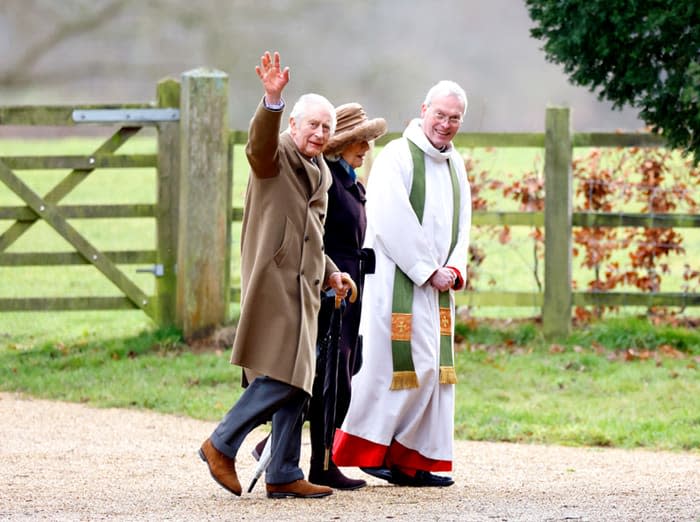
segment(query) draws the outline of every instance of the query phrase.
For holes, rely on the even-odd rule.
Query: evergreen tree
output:
[[[563,65],[573,84],[589,87],[593,91],[599,90],[599,98],[613,102],[613,108],[621,108],[626,105],[640,110],[639,115],[654,131],[663,135],[670,145],[695,154],[695,161],[700,161],[700,0],[525,0],[531,19],[536,23],[530,34],[544,42],[544,50],[549,61]]]

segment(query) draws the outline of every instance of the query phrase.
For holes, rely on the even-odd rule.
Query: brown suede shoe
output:
[[[333,490],[329,487],[316,485],[302,479],[284,484],[266,484],[267,494],[268,498],[318,498],[327,496],[332,494]]]
[[[202,445],[199,451],[199,455],[202,460],[207,463],[211,475],[214,480],[225,489],[234,494],[240,496],[242,492],[242,488],[238,479],[235,467],[235,461],[218,450],[213,446],[209,437]]]

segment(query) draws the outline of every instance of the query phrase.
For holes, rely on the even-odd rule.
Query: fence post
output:
[[[547,340],[565,336],[570,332],[571,319],[572,291],[571,287],[572,261],[571,235],[572,229],[572,144],[570,124],[570,112],[568,108],[547,108],[546,113],[544,175],[545,173],[545,204],[544,215],[545,223],[544,300],[542,313],[543,319],[543,332]]]
[[[157,263],[164,268],[162,275],[156,278],[156,290],[157,298],[156,322],[161,327],[176,325],[177,244],[180,174],[180,162],[179,121],[158,123],[157,198],[156,213],[157,255]],[[158,108],[180,107],[180,83],[174,79],[163,79],[157,85],[157,98]]]
[[[227,118],[228,76],[221,71],[200,68],[183,73],[181,83],[180,126],[180,188],[177,265],[177,316],[185,338],[190,339],[207,333],[227,320],[229,299],[231,203],[231,183],[228,164],[228,131]]]

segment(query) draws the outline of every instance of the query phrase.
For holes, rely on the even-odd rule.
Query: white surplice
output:
[[[341,439],[344,433],[388,448],[394,440],[425,458],[451,462],[454,418],[454,384],[439,384],[440,331],[438,293],[427,281],[440,266],[449,266],[458,270],[465,282],[471,219],[471,197],[463,160],[453,146],[441,153],[428,141],[422,129],[420,119],[411,122],[400,138],[389,143],[374,160],[367,188],[367,226],[365,246],[376,250],[376,270],[365,281],[360,331],[364,340],[362,368],[352,381],[351,405],[338,435]],[[419,383],[419,388],[392,391],[391,321],[394,274],[396,265],[414,282],[411,351]],[[413,162],[406,138],[411,139],[425,154],[425,203],[423,221],[419,222],[409,200],[413,171]],[[450,256],[453,216],[453,193],[448,158],[456,169],[460,190],[459,226],[457,243]],[[354,449],[335,445],[334,460],[340,465],[379,465],[352,454]],[[451,290],[452,325],[454,333],[454,296]]]

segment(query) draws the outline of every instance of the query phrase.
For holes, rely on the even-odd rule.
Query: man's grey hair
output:
[[[430,88],[423,103],[426,107],[430,107],[432,100],[436,97],[455,96],[463,103],[464,109],[462,115],[463,117],[466,113],[467,107],[467,97],[465,92],[460,85],[453,81],[447,80],[442,80]]]
[[[301,96],[294,105],[290,114],[290,118],[294,119],[296,125],[300,126],[306,115],[310,107],[320,105],[325,106],[328,110],[331,116],[331,123],[330,134],[333,135],[335,131],[337,121],[335,109],[332,103],[328,99],[321,95],[313,93],[308,93]]]

